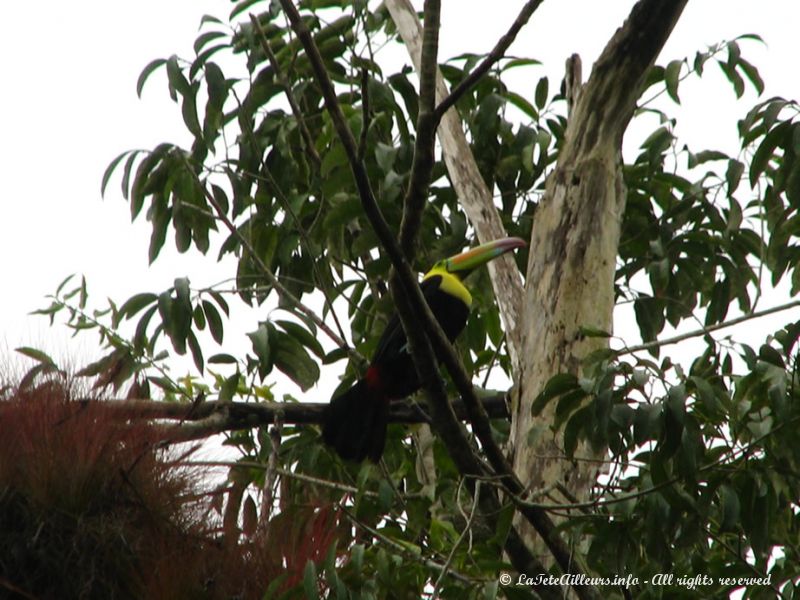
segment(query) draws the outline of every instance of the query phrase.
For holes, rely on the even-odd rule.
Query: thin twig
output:
[[[800,300],[794,300],[794,301],[771,308],[753,312],[719,323],[661,340],[656,340],[638,345],[622,348],[614,351],[617,356],[621,356],[677,343],[693,338],[707,335],[718,330],[726,328],[751,320],[759,318],[800,306]]]
[[[532,502],[520,496],[511,496],[516,506],[523,506],[550,511],[592,508],[596,508],[640,498],[670,486],[680,481],[680,476],[674,476],[662,482],[633,492],[609,498],[598,498],[593,501],[564,503],[565,504],[551,503],[546,504]],[[771,436],[782,428],[794,425],[800,421],[800,416],[779,423],[768,432],[760,436],[745,446],[732,449],[729,455],[724,453],[718,458],[710,463],[700,466],[697,470],[698,474],[724,465],[731,465],[735,461],[757,449],[765,439]]]
[[[451,566],[457,550],[471,529],[476,513],[481,481],[476,481],[476,494],[474,498],[470,514],[464,527],[459,537],[453,545],[449,554],[435,583],[431,599],[434,600],[438,597],[440,587],[444,578]]]

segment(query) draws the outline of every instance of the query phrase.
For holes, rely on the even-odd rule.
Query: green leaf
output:
[[[55,295],[58,296],[60,295],[63,289],[70,280],[75,277],[75,273],[71,274],[61,281],[56,290]]]
[[[254,353],[259,360],[259,372],[262,378],[266,376],[272,369],[272,358],[270,348],[270,339],[269,330],[266,323],[261,322],[256,331],[246,334],[250,339]]]
[[[192,91],[190,84],[183,74],[179,65],[177,56],[173,54],[166,62],[168,81],[170,89],[170,94],[173,100],[177,100],[176,93],[185,97],[191,95]]]
[[[735,159],[730,159],[728,162],[728,166],[726,172],[726,183],[728,190],[728,196],[731,197],[738,187],[745,167],[743,163]]]
[[[521,95],[507,89],[503,94],[506,99],[513,105],[534,121],[539,119],[539,114],[534,105]]]
[[[149,63],[142,71],[137,81],[136,88],[137,95],[140,99],[145,84],[150,75],[158,68],[168,63],[166,59],[155,59]]]
[[[219,402],[231,402],[238,388],[239,382],[241,378],[240,374],[237,370],[237,372],[225,379],[220,387],[218,398]]]
[[[195,40],[193,47],[195,54],[199,54],[205,45],[214,40],[227,35],[225,32],[219,31],[208,31],[198,36]]]
[[[214,62],[210,62],[205,65],[205,71],[207,87],[208,99],[203,127],[204,136],[206,137],[206,142],[211,149],[211,145],[210,140],[216,136],[222,124],[222,113],[229,88],[222,70]]]
[[[209,330],[213,338],[218,344],[222,344],[224,333],[224,326],[220,315],[215,306],[205,299],[201,303],[208,324]]]
[[[238,362],[236,358],[226,353],[219,353],[213,355],[209,357],[207,362],[210,364],[235,364]]]
[[[212,15],[206,14],[202,16],[200,23],[201,28],[206,23],[223,24],[223,21],[216,17]]]
[[[694,155],[694,163],[689,165],[691,167],[708,162],[712,161],[729,159],[729,156],[723,152],[714,150],[705,150],[699,152]]]
[[[229,316],[229,308],[227,303],[223,296],[218,292],[214,290],[208,290],[209,295],[210,295],[225,314],[227,316]]]
[[[137,324],[133,340],[136,347],[141,350],[146,346],[146,338],[147,328],[152,317],[158,309],[158,305],[157,304],[150,307],[142,316]]]
[[[139,293],[129,298],[118,310],[119,320],[129,319],[134,315],[146,307],[158,301],[158,295],[151,293]]]
[[[769,162],[773,157],[775,153],[775,149],[780,145],[789,130],[791,123],[787,121],[782,123],[775,127],[766,135],[754,154],[751,162],[749,175],[751,186],[754,186],[760,177],[766,170]]]
[[[520,67],[542,65],[541,61],[535,59],[529,58],[516,58],[505,62],[501,69],[503,72],[511,69]]]
[[[548,89],[549,89],[547,77],[541,77],[538,82],[535,89],[535,93],[534,97],[536,106],[541,110],[545,107],[548,97]]]
[[[385,174],[391,171],[399,151],[399,148],[397,148],[392,145],[385,144],[378,142],[375,148],[375,157],[378,165]]]
[[[195,328],[201,331],[205,329],[207,322],[202,306],[198,302],[195,306],[192,313],[192,317]]]
[[[740,69],[744,72],[746,77],[749,79],[756,89],[758,94],[762,94],[765,88],[765,85],[757,68],[746,60],[740,57],[737,64]]]
[[[124,157],[130,153],[135,156],[135,151],[125,151],[120,154],[114,159],[113,159],[104,172],[101,182],[101,197],[103,197],[108,183],[113,172]]]
[[[56,364],[50,356],[43,351],[30,347],[17,347],[15,351],[34,360],[43,365],[46,365],[52,367],[56,367]]]
[[[281,327],[286,333],[293,337],[304,346],[313,352],[317,357],[322,358],[326,355],[322,346],[314,335],[302,326],[294,322],[283,320],[278,320],[273,323]]]
[[[262,0],[240,0],[235,6],[231,12],[229,16],[229,20],[232,21],[239,15],[246,11],[248,8]]]
[[[732,531],[736,531],[740,522],[741,505],[738,494],[735,488],[727,484],[722,484],[718,490],[722,512],[719,527],[721,532]]]
[[[556,397],[579,388],[578,378],[573,373],[558,373],[549,379],[541,393],[537,397],[532,404],[531,409],[532,416],[537,416],[544,408],[549,401]]]
[[[296,339],[284,333],[273,330],[274,334],[270,340],[275,346],[273,354],[274,365],[291,379],[305,392],[316,383],[319,378],[320,373],[318,364],[311,358]]]
[[[303,585],[305,596],[307,600],[319,600],[319,591],[317,581],[317,576],[316,567],[313,561],[309,559],[305,565],[303,581]]]
[[[152,230],[148,253],[149,264],[151,264],[155,261],[164,245],[166,238],[167,229],[171,219],[171,214],[162,195],[158,193],[154,195],[151,211],[147,214],[152,223]]]
[[[350,561],[352,565],[356,575],[360,575],[363,569],[364,558],[365,548],[363,544],[354,544],[350,550]]]
[[[744,93],[745,88],[743,80],[736,70],[734,66],[726,62],[718,61],[718,64],[728,80],[732,83],[737,98],[740,98]]]
[[[678,105],[680,101],[678,93],[678,87],[680,79],[680,75],[684,60],[672,60],[667,66],[665,70],[664,77],[667,93]]]
[[[196,337],[193,331],[189,331],[187,338],[188,345],[195,365],[198,371],[202,374],[204,369],[204,360],[202,350]]]
[[[394,501],[394,490],[393,488],[386,479],[381,479],[378,487],[379,501],[382,511],[387,512],[391,509]]]
[[[141,151],[132,151],[125,163],[123,170],[123,175],[121,179],[121,189],[122,195],[125,200],[129,200],[131,197],[131,192],[130,179],[133,165]],[[131,211],[132,219],[136,218],[141,209],[141,203],[138,205],[131,201]]]
[[[566,454],[569,458],[573,457],[581,438],[581,434],[585,431],[586,425],[590,422],[591,416],[590,410],[592,406],[586,406],[577,411],[568,421],[564,430],[564,449]]]

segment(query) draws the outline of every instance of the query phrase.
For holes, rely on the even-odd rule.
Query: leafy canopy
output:
[[[760,100],[738,121],[739,154],[686,147],[675,135],[676,118],[670,115],[685,80],[721,68],[737,97],[765,90],[757,69],[741,53],[758,36],[745,36],[651,69],[634,122],[659,124],[624,169],[627,197],[615,280],[619,306],[632,304],[643,345],[624,339],[587,359],[582,374],[556,375],[531,409],[536,413],[547,403],[557,403],[555,428],[564,428],[566,457],[572,458],[580,439],[607,453],[607,469],[588,503],[566,513],[562,528],[590,573],[637,576],[636,597],[660,597],[664,590],[644,582],[659,572],[714,577],[704,596],[722,595],[742,585],[720,577],[770,577],[773,588],[752,584],[748,597],[791,596],[800,563],[798,515],[800,451],[794,432],[800,417],[796,356],[800,322],[789,320],[756,348],[738,342],[736,328],[717,339],[709,333],[735,314],[751,316],[763,305],[768,286],[786,280],[792,297],[800,291],[800,135],[797,101],[778,98]],[[227,20],[204,16],[191,58],[160,58],[145,66],[136,85],[138,94],[156,73],[165,73],[169,92],[193,141],[187,149],[172,143],[123,153],[111,162],[101,182],[104,194],[118,177],[133,219],[144,218],[152,225],[148,256],[154,262],[166,243],[215,258],[236,257],[234,281],[212,286],[178,276],[170,290],[144,292],[101,310],[90,309],[85,282],[73,289],[64,281],[42,315],[66,314],[68,327],[99,332],[107,354],[80,372],[116,390],[133,381],[129,396],[148,396],[153,385],[166,400],[186,402],[200,394],[236,403],[273,401],[273,384],[286,376],[307,393],[332,364],[346,365],[342,387],[353,383],[394,308],[386,288],[389,265],[362,210],[349,165],[299,41],[285,24],[278,3],[237,2]],[[312,598],[326,588],[333,597],[419,596],[435,585],[444,597],[528,597],[527,587],[498,588],[497,574],[508,567],[501,553],[515,507],[507,503],[494,530],[486,528],[443,445],[422,431],[411,440],[408,427],[392,426],[383,469],[342,464],[321,445],[316,428],[286,424],[281,430],[279,500],[258,518],[287,528],[299,516],[336,507],[337,542],[310,556],[296,585]],[[418,103],[415,77],[409,65],[389,70],[398,32],[384,8],[331,0],[300,3],[356,139],[384,216],[397,229],[412,159]],[[547,174],[558,158],[567,122],[565,103],[555,84],[540,76],[532,98],[513,90],[506,81],[512,68],[537,78],[538,61],[507,56],[456,104],[484,180],[492,191],[508,234],[528,238]],[[416,268],[463,249],[473,233],[440,161],[435,162]],[[483,272],[470,281],[477,305],[457,348],[477,382],[496,367],[511,374],[499,316]],[[239,429],[225,437],[241,454],[235,476],[270,494],[277,478],[265,475],[273,447],[263,428]],[[246,352],[225,351],[233,342],[224,334],[239,301],[263,307],[264,321],[253,323]],[[668,327],[700,330],[706,348],[690,358],[658,343]],[[440,65],[450,87],[460,82],[483,57],[466,53]],[[176,381],[169,369],[171,356],[190,354],[197,374]],[[37,363],[26,381],[59,369],[46,354],[23,349]],[[508,436],[509,423],[496,419],[493,432],[502,443]],[[550,424],[534,426],[527,441],[535,441]],[[670,597],[690,592],[673,586]]]

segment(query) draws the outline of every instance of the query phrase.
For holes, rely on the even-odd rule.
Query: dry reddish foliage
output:
[[[67,386],[45,383],[29,391],[18,391],[0,403],[0,595],[42,598],[261,598],[272,580],[286,574],[280,588],[288,589],[300,582],[306,559],[321,560],[332,539],[337,520],[328,508],[311,512],[273,517],[269,527],[249,537],[222,542],[209,511],[211,494],[204,488],[208,473],[185,467],[185,460],[174,460],[177,453],[159,444],[164,431],[144,421],[123,421],[100,402],[83,403],[71,400]]]

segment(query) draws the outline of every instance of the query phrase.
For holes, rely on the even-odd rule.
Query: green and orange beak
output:
[[[471,271],[510,251],[527,245],[525,241],[520,238],[514,237],[508,237],[492,241],[481,245],[462,253],[443,260],[440,264],[447,272],[454,274],[462,279],[468,275]]]

